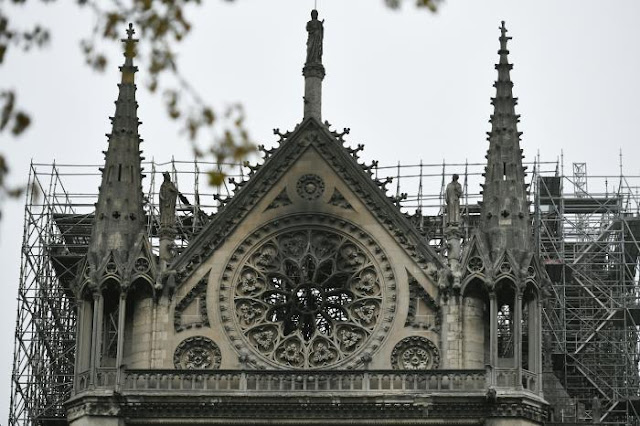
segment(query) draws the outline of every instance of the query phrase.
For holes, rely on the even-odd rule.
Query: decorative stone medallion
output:
[[[313,200],[319,198],[324,192],[325,186],[324,182],[320,176],[313,174],[305,174],[298,179],[296,186],[297,192],[300,197],[307,200]]]
[[[512,271],[511,265],[507,262],[503,262],[500,266],[500,273],[503,274],[510,274]]]
[[[150,268],[150,265],[149,260],[143,257],[140,257],[135,260],[134,268],[136,272],[141,273],[145,273],[149,272]]]
[[[221,287],[227,291],[220,296],[222,319],[231,340],[239,353],[249,348],[249,363],[258,366],[269,365],[290,368],[317,368],[345,365],[349,368],[362,361],[358,355],[366,346],[368,352],[375,352],[389,327],[392,317],[383,315],[395,309],[395,284],[391,268],[381,248],[365,233],[354,225],[333,217],[308,215],[281,219],[256,232],[237,249],[226,269],[237,271],[228,284]],[[258,235],[258,241],[251,245]]]
[[[527,277],[532,279],[536,277],[536,271],[534,266],[532,265],[527,268]]]
[[[176,369],[198,370],[199,369],[219,369],[221,361],[221,352],[217,344],[208,338],[201,336],[194,336],[184,340],[179,344],[174,353],[174,365]]]
[[[438,349],[432,341],[426,338],[419,336],[412,336],[403,339],[397,343],[392,352],[391,357],[392,368],[400,370],[421,370],[436,369],[439,365],[439,353]]]
[[[469,260],[467,268],[472,273],[477,273],[481,272],[484,268],[484,264],[483,260],[479,257],[478,256],[474,256]]]

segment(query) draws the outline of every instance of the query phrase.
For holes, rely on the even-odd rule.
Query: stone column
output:
[[[518,389],[522,389],[522,308],[523,294],[519,289],[516,293],[514,304],[514,331],[513,335],[514,341],[514,362],[516,370],[516,380],[515,387]]]
[[[116,361],[116,382],[115,386],[116,392],[120,390],[121,383],[123,372],[123,357],[125,332],[126,308],[126,291],[122,291],[120,295],[118,317],[118,335]]]
[[[322,64],[316,64],[312,65],[308,65],[303,68],[303,74],[305,78],[304,112],[304,118],[313,117],[320,121],[321,119],[322,82],[325,75],[325,70]]]
[[[543,374],[542,351],[542,301],[538,298],[535,303],[536,309],[535,322],[536,320],[535,335],[536,339],[535,343],[533,347],[536,354],[536,380],[538,384],[538,394],[543,398]]]
[[[445,369],[449,368],[448,352],[449,340],[449,326],[448,322],[449,308],[449,303],[448,299],[443,299],[441,307],[442,322],[441,327],[441,351],[442,355],[441,360],[441,368]]]
[[[94,295],[93,330],[93,346],[91,356],[91,372],[90,383],[95,386],[97,377],[97,370],[100,365],[102,337],[102,318],[103,314],[104,298],[101,292]]]
[[[78,382],[78,375],[80,372],[81,359],[84,358],[84,354],[87,349],[83,347],[86,343],[84,336],[86,329],[87,302],[79,295],[76,300],[80,300],[79,305],[77,321],[77,332],[75,355],[73,388],[75,393],[77,392]],[[91,348],[88,348],[90,354]]]
[[[497,343],[498,338],[497,333],[497,298],[495,292],[491,291],[489,295],[490,305],[490,363],[493,368],[497,367],[497,358],[498,360],[497,348],[498,344]]]

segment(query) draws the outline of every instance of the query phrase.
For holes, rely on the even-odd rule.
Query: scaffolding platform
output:
[[[595,412],[602,424],[624,424],[640,426],[640,399],[638,379],[640,307],[639,269],[640,239],[640,176],[566,176],[559,162],[543,162],[537,159],[530,164],[531,209],[536,249],[551,278],[553,297],[543,308],[544,334],[550,338],[547,348],[555,374],[572,400],[574,425],[580,418],[593,424]],[[70,396],[74,364],[76,306],[70,287],[88,247],[100,177],[97,165],[31,164],[24,216],[24,229],[13,361],[9,425],[53,425],[64,421],[63,402]],[[371,170],[377,179],[393,178],[394,189],[388,192],[437,253],[446,254],[446,243],[443,238],[444,191],[452,173],[458,174],[463,188],[461,207],[463,242],[467,241],[480,220],[480,186],[485,163],[444,163],[374,166]],[[166,163],[146,162],[145,199],[146,228],[154,253],[158,255],[158,191],[162,172],[169,171],[178,189],[176,251],[184,250],[216,213],[222,199],[233,195],[225,185],[215,188],[199,184],[209,170],[218,170],[219,164],[172,161]],[[250,170],[237,164],[227,166],[236,181],[246,179]]]

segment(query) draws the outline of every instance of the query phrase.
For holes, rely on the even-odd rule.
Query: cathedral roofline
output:
[[[242,221],[247,214],[272,186],[307,149],[312,146],[324,157],[346,184],[367,204],[369,209],[414,259],[426,268],[427,263],[431,262],[440,267],[444,266],[444,260],[433,250],[392,200],[370,175],[368,167],[357,162],[356,154],[343,146],[343,138],[348,130],[343,133],[331,131],[326,123],[321,123],[314,117],[309,117],[298,125],[294,131],[280,134],[279,146],[265,157],[263,164],[255,168],[248,180],[238,183],[234,195],[200,234],[169,267],[185,278],[197,269],[199,262],[209,256]]]

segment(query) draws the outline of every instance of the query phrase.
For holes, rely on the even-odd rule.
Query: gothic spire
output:
[[[133,38],[135,31],[130,23],[127,32],[127,38],[121,40],[124,44],[124,64],[120,66],[121,80],[114,116],[110,118],[112,123],[112,130],[108,136],[108,148],[105,152],[105,164],[102,170],[102,179],[96,206],[95,217],[89,249],[89,262],[97,269],[112,252],[117,263],[127,261],[136,239],[144,229],[144,222],[141,159],[139,145],[142,140],[138,133],[139,123],[137,113],[138,105],[135,98],[136,86],[134,82],[134,76],[137,70],[133,60],[136,54],[135,47],[137,40]]]
[[[323,45],[323,38],[324,30],[323,26],[324,20],[318,21],[318,11],[314,9],[311,13],[311,20],[307,22],[306,29],[308,33],[306,60],[303,69],[303,75],[305,79],[304,112],[304,119],[311,117],[321,120],[321,109],[322,81],[325,75],[325,70],[322,63]]]
[[[531,227],[529,216],[527,197],[527,186],[525,182],[525,169],[522,164],[522,151],[519,146],[521,133],[516,129],[520,117],[514,112],[517,101],[512,92],[513,84],[510,77],[512,66],[508,60],[507,42],[512,38],[506,35],[507,31],[503,20],[501,27],[499,58],[499,62],[495,67],[499,75],[495,83],[496,95],[492,100],[494,111],[491,117],[491,130],[488,134],[489,147],[487,155],[487,164],[484,176],[481,230],[485,235],[494,260],[506,250],[523,253],[530,251],[531,241]]]

